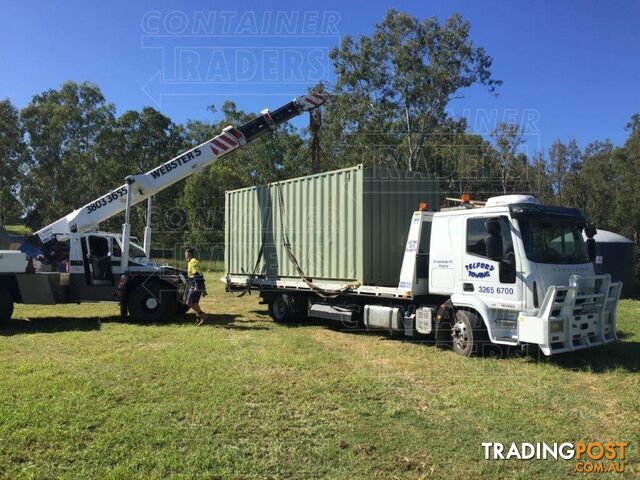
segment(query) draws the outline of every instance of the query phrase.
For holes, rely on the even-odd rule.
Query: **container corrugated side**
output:
[[[355,167],[285,181],[264,186],[226,192],[225,221],[225,270],[228,275],[246,275],[252,273],[261,244],[264,240],[263,261],[257,273],[273,278],[300,278],[288,258],[282,242],[281,226],[280,191],[284,202],[284,222],[292,250],[305,273],[316,280],[343,282],[360,281],[363,285],[397,286],[411,215],[425,201],[432,210],[439,205],[438,183],[422,173],[399,172],[382,168],[366,169],[359,165]]]
[[[282,240],[281,225],[283,221],[292,250],[306,274],[312,278],[342,281],[361,280],[363,271],[362,202],[363,168],[356,167],[293,179],[263,186],[226,192],[225,221],[225,269],[227,274],[249,274],[253,270],[261,244],[264,240],[263,259],[259,272],[269,277],[287,277],[298,278],[298,274],[288,258]],[[283,219],[280,204],[280,191],[284,206]]]
[[[363,271],[364,285],[397,286],[412,214],[419,209],[421,203],[426,203],[430,211],[439,208],[439,183],[423,172],[412,172],[382,168],[364,169],[364,186],[363,205],[364,209],[363,236],[369,239],[364,245]]]

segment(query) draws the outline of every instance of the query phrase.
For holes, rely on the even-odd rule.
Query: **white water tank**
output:
[[[623,284],[622,293],[622,297],[627,298],[636,296],[635,279],[635,243],[630,239],[616,233],[604,230],[598,229],[594,238],[596,242],[596,256],[594,264],[595,272],[598,274],[610,273],[613,281],[621,281]],[[583,234],[586,241],[586,235]]]

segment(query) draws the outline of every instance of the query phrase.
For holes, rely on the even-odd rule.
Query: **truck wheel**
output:
[[[481,354],[488,340],[488,336],[483,322],[479,315],[472,311],[466,310],[457,310],[453,324],[451,328],[451,333],[453,350],[459,355],[467,357]]]
[[[294,316],[289,299],[285,297],[285,295],[279,294],[272,297],[269,301],[269,313],[274,322],[279,323],[284,323],[288,322],[292,320]]]
[[[129,297],[127,306],[130,316],[137,322],[143,323],[166,322],[176,314],[176,296],[175,291],[171,290],[167,285],[156,281],[148,281],[135,286]]]
[[[9,321],[13,313],[14,307],[14,301],[12,296],[6,288],[0,287],[0,322],[4,322]]]

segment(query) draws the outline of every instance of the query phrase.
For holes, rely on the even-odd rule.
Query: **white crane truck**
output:
[[[297,98],[273,111],[264,110],[260,115],[238,127],[228,126],[217,136],[143,174],[126,177],[126,183],[41,229],[27,239],[19,251],[0,251],[0,322],[11,318],[15,303],[52,305],[56,304],[104,301],[119,302],[123,316],[128,312],[136,321],[149,322],[165,320],[188,308],[182,303],[186,280],[182,271],[169,266],[156,264],[150,260],[151,238],[151,200],[152,196],[248,143],[263,133],[269,131],[303,113],[318,108],[324,101],[323,95],[312,93]],[[131,206],[148,199],[147,222],[142,246],[130,233],[129,215]],[[122,234],[106,233],[98,230],[99,224],[122,212],[126,211]],[[38,256],[50,265],[67,264],[66,272],[52,271],[35,271],[31,264]]]
[[[594,230],[581,210],[575,208],[544,206],[534,197],[523,195],[507,195],[490,198],[485,202],[473,202],[464,195],[459,205],[436,212],[417,211],[412,215],[397,287],[384,287],[373,285],[339,285],[331,281],[306,277],[288,278],[265,275],[229,275],[224,279],[231,290],[258,289],[274,321],[283,322],[296,317],[305,316],[341,321],[348,325],[361,325],[370,330],[383,330],[412,337],[433,335],[437,343],[451,346],[456,353],[465,356],[481,353],[486,346],[501,345],[509,346],[536,345],[547,355],[584,349],[616,341],[616,309],[622,284],[612,281],[609,275],[595,275],[593,263],[595,254]],[[582,234],[583,229],[588,237],[585,243]]]

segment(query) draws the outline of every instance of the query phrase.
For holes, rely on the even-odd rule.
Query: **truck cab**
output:
[[[170,266],[152,262],[136,237],[129,237],[129,257],[128,266],[122,265],[123,239],[122,235],[98,231],[55,236],[55,241],[48,244],[46,255],[35,247],[27,248],[27,252],[5,252],[0,277],[0,316],[3,321],[11,317],[14,303],[49,305],[105,301],[120,303],[122,315],[130,314],[134,319],[143,322],[151,322],[169,319],[177,313],[186,311],[186,307],[182,302],[186,285],[185,273]],[[9,256],[16,261],[8,262]]]
[[[136,237],[130,237],[128,269],[122,263],[122,235],[98,231],[80,234],[71,234],[68,239],[69,249],[69,271],[73,299],[78,301],[99,299],[106,300],[113,300],[119,280],[126,271],[136,274],[162,274],[163,266],[151,262]]]
[[[615,323],[615,309],[621,287],[621,283],[612,283],[608,275],[596,276],[582,233],[588,221],[580,209],[544,206],[535,197],[520,195],[492,197],[481,207],[468,204],[434,213],[432,221],[429,266],[429,293],[448,296],[454,308],[464,309],[481,318],[492,343],[511,345],[535,342],[547,355],[604,344],[616,340]],[[452,336],[465,335],[469,326],[468,322],[459,323],[456,315],[452,327]]]

